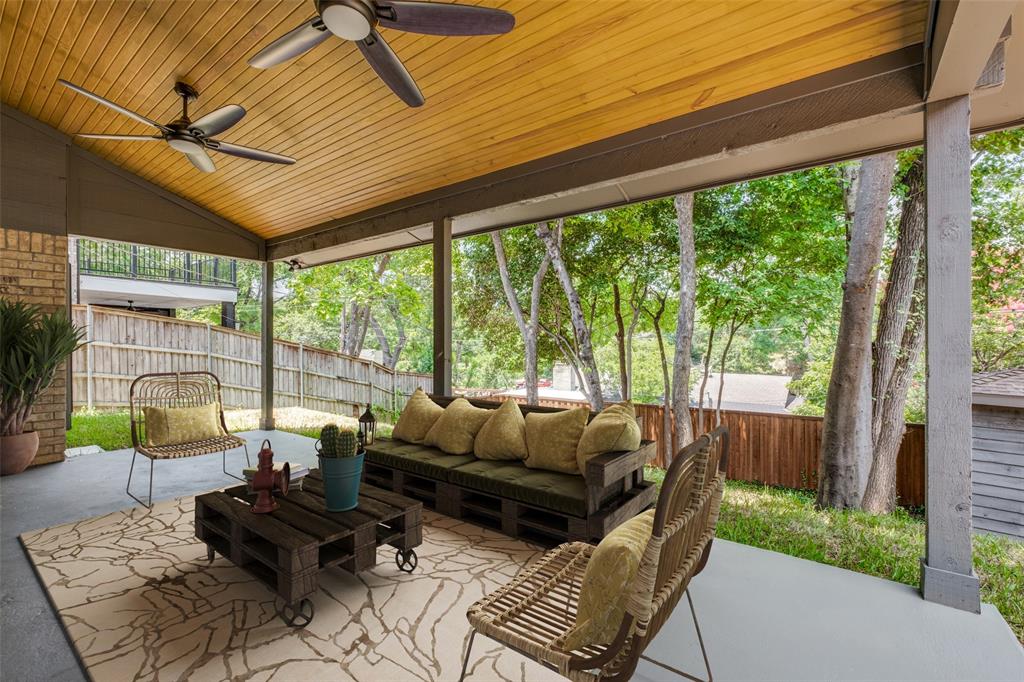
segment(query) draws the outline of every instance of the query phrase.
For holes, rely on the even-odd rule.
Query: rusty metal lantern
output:
[[[372,412],[370,403],[365,412],[358,418],[359,426],[359,432],[363,446],[368,446],[374,443],[376,423],[376,419]]]

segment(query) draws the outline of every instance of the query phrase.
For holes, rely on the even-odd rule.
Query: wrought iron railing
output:
[[[156,281],[187,283],[223,287],[235,287],[237,282],[237,262],[233,259],[145,246],[87,240],[81,239],[77,245],[77,256],[79,272],[85,274]]]

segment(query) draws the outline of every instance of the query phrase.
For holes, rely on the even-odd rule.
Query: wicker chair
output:
[[[651,538],[646,546],[618,633],[611,644],[566,651],[561,646],[576,617],[576,605],[586,566],[596,546],[579,542],[563,544],[520,572],[511,582],[472,605],[467,613],[472,629],[463,664],[462,677],[466,676],[473,640],[479,632],[574,680],[629,680],[641,658],[697,682],[701,679],[644,656],[643,652],[667,620],[682,595],[686,594],[710,682],[712,673],[688,587],[690,579],[702,570],[708,559],[723,493],[728,450],[728,430],[721,426],[680,450],[668,470],[658,498]]]
[[[226,451],[240,447],[244,448],[247,467],[250,463],[246,440],[229,433],[226,427],[221,399],[221,386],[218,378],[212,373],[199,371],[186,372],[154,373],[140,376],[131,383],[129,400],[133,454],[126,491],[130,497],[147,507],[152,507],[152,490],[154,462],[158,459],[175,459],[222,452],[222,469],[224,473],[239,480],[245,479],[226,471]],[[220,404],[219,419],[224,435],[196,442],[157,446],[146,445],[144,407],[195,407],[215,403]],[[150,459],[149,502],[144,502],[130,491],[130,485],[137,453]]]

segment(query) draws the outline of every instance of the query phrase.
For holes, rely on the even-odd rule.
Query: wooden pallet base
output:
[[[365,461],[363,473],[365,482],[420,501],[427,507],[447,516],[490,528],[512,537],[528,540],[544,546],[552,546],[568,541],[598,541],[616,526],[654,504],[657,492],[652,482],[639,480],[634,486],[588,517],[582,518],[503,497],[416,475]]]

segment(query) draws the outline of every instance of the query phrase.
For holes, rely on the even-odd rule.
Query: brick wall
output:
[[[47,312],[66,309],[67,237],[0,228],[0,296],[38,304]],[[62,365],[53,383],[36,404],[28,427],[40,434],[40,448],[33,465],[62,461],[66,444],[65,426],[66,394],[66,372]]]

